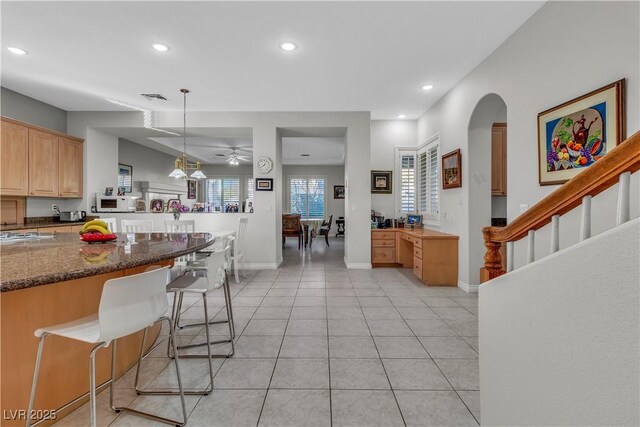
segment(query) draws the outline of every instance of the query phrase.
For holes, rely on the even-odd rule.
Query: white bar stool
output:
[[[206,342],[181,346],[176,347],[179,350],[207,345],[207,355],[191,354],[180,354],[181,358],[227,358],[233,356],[235,351],[234,342],[235,335],[228,278],[226,271],[228,265],[228,254],[230,250],[230,243],[233,237],[220,240],[217,245],[219,249],[211,254],[208,258],[200,262],[167,286],[167,292],[175,292],[173,312],[174,329],[179,323],[182,300],[184,293],[198,293],[202,295],[204,311],[204,322],[184,325],[179,328],[205,325]],[[224,287],[225,300],[227,313],[227,321],[209,321],[209,316],[207,304],[207,294],[212,291]],[[229,323],[229,340],[211,341],[209,325],[218,323]],[[211,345],[231,342],[231,353],[225,355],[212,353]],[[209,372],[211,383],[210,392],[213,387],[213,370],[209,362]],[[206,277],[198,276],[197,273],[206,271]],[[171,358],[170,347],[167,348],[168,354]],[[174,356],[176,350],[174,345]]]
[[[153,220],[121,220],[121,226],[122,232],[127,233],[148,233],[152,232],[153,226]]]
[[[112,233],[116,233],[117,231],[117,223],[116,218],[100,218],[100,220],[106,223],[108,227],[108,230]]]
[[[113,386],[115,379],[116,353],[116,340],[141,330],[145,331],[157,321],[165,321],[169,322],[170,338],[177,356],[177,349],[175,345],[173,323],[165,314],[168,308],[166,289],[168,266],[158,269],[120,278],[107,280],[103,288],[98,313],[90,316],[66,323],[42,328],[35,331],[35,336],[39,338],[39,342],[32,386],[28,408],[26,426],[31,426],[31,415],[35,400],[37,384],[45,338],[49,335],[55,335],[95,345],[89,354],[90,362],[90,402],[91,426],[96,427],[96,401],[95,356],[97,351],[112,344],[112,356],[110,388],[110,398],[111,408],[118,412],[123,411],[172,425],[185,426],[187,419],[186,409],[180,373],[178,356],[174,358],[179,391],[175,394],[181,395],[182,421],[173,420],[127,407],[114,407],[113,402]],[[141,362],[145,339],[143,338],[138,369]]]
[[[195,233],[195,220],[164,220],[165,228],[165,233]],[[179,268],[185,266],[187,262],[191,260],[195,260],[196,252],[181,257],[175,258],[174,268]]]
[[[243,251],[243,244],[246,233],[247,226],[248,222],[248,218],[240,218],[239,221],[237,234],[234,242],[233,249],[231,255],[231,260],[233,263],[234,275],[236,284],[240,283],[239,278],[239,263],[242,262],[244,266]]]

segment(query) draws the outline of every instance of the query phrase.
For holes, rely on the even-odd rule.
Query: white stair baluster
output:
[[[617,212],[617,217],[616,224],[620,225],[630,220],[630,182],[631,172],[626,172],[621,174],[619,180],[619,190]]]
[[[511,241],[506,243],[507,268],[507,272],[513,271],[514,267],[514,242]]]
[[[592,196],[583,196],[582,203],[582,212],[580,230],[580,241],[586,240],[591,237],[591,204]]]
[[[551,246],[550,250],[552,254],[559,250],[559,231],[560,219],[560,215],[553,215],[551,225]]]
[[[531,262],[535,261],[535,230],[529,230],[528,234],[528,238],[527,259],[527,263],[531,263]]]

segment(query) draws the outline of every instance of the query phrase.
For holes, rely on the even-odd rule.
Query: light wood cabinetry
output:
[[[6,196],[81,198],[83,194],[83,140],[71,136],[7,118],[2,117],[1,165],[0,174],[0,194]]]
[[[64,197],[82,197],[83,187],[83,145],[82,141],[59,137],[59,143],[58,166],[58,178],[59,196]]]
[[[58,137],[49,133],[43,132],[37,130],[29,129],[29,196],[35,196],[56,197],[59,195],[58,188]]]
[[[492,129],[492,137],[491,141],[492,147],[491,156],[492,171],[491,175],[492,195],[502,196],[507,195],[507,127],[506,123],[494,123]]]
[[[426,229],[413,230],[409,229],[389,229],[379,230],[373,229],[372,234],[372,263],[374,267],[393,266],[401,266],[405,268],[411,268],[415,276],[428,285],[437,286],[458,286],[458,236]]]
[[[3,121],[1,125],[0,156],[0,191],[2,195],[21,196],[27,196],[28,190],[28,127],[21,125]]]

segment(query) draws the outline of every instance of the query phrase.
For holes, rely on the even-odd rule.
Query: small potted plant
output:
[[[184,205],[179,202],[175,203],[171,203],[171,210],[172,211],[174,220],[179,220],[180,218],[181,213],[190,211],[190,209],[188,206]]]

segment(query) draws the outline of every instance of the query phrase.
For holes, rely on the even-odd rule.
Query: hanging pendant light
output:
[[[190,91],[187,89],[179,89],[183,94],[183,154],[175,160],[175,169],[168,176],[178,179],[184,179],[188,176],[186,172],[192,169],[195,171],[190,176],[191,178],[198,179],[207,179],[201,169],[201,165],[199,161],[195,163],[189,162],[186,149],[186,96]]]

